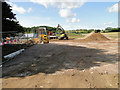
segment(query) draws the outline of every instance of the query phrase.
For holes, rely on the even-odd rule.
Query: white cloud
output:
[[[96,28],[102,29],[106,29],[104,28],[111,27],[116,28],[117,26],[118,25],[113,22],[106,22],[102,24],[99,24],[91,25],[91,28],[98,29]],[[90,26],[89,25],[89,27],[90,27]]]
[[[12,3],[8,1],[6,2],[12,6],[11,9],[12,9],[14,13],[18,13],[23,14],[27,12],[29,13],[32,9],[33,8],[28,8],[28,10],[24,9],[23,7],[19,7],[15,4]]]
[[[78,19],[75,17],[68,19],[67,17],[66,22],[68,23],[79,23],[80,21],[80,19]]]
[[[59,8],[69,8],[69,9],[73,8],[77,8],[83,5],[86,1],[87,0],[75,0],[77,1],[71,0],[29,0],[34,3],[40,4],[47,8],[47,7],[52,6]]]
[[[106,22],[108,23],[104,23],[104,24],[100,26],[105,28],[110,27],[117,28],[118,26],[119,25],[112,22]]]
[[[108,12],[112,13],[113,12],[118,12],[118,4],[119,3],[115,4],[111,7],[108,8]]]
[[[71,10],[69,9],[61,9],[59,12],[60,16],[64,18],[70,18],[76,16],[76,14],[71,12]]]
[[[70,18],[75,18],[77,16],[75,12],[74,14],[71,9],[73,9],[81,7],[83,5],[85,5],[83,4],[87,1],[85,0],[75,0],[77,1],[71,0],[30,0],[31,2],[36,3],[42,5],[46,8],[51,7],[49,6],[55,7],[59,9],[59,15],[64,18],[65,18],[66,22],[70,22],[69,19]],[[78,22],[80,21],[78,18],[77,22]],[[76,21],[73,20],[73,22],[76,22]]]
[[[74,18],[73,17],[71,22],[74,23],[80,22],[80,19]]]
[[[71,9],[60,9],[59,13],[61,17],[65,18],[67,23],[72,23],[70,22],[75,23],[81,22],[79,21],[81,20],[76,18],[76,13],[71,12]]]
[[[12,8],[13,12],[23,14],[27,11],[22,7],[18,7],[17,5],[13,5]]]

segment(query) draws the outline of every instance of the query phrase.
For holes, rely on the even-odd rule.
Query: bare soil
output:
[[[3,65],[3,72],[2,87],[5,88],[117,88],[119,83],[118,82],[118,44],[117,40],[111,41],[90,42],[77,42],[77,40],[67,40],[69,41],[64,40],[60,41],[56,41],[52,40],[49,44],[38,44],[31,47],[25,50],[23,53],[16,57],[12,60],[4,64]]]

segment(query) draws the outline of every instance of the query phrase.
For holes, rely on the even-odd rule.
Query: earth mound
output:
[[[100,33],[91,32],[91,33],[86,36],[80,40],[84,41],[105,41],[110,40],[110,39]]]

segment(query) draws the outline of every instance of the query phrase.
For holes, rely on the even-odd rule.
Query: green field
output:
[[[85,36],[85,35],[72,33],[69,33],[67,34],[69,38],[80,38]]]
[[[69,33],[67,34],[69,38],[81,38],[89,34],[90,33],[84,34],[77,34],[73,33]],[[106,33],[100,33],[108,37],[116,39],[117,37],[118,39],[118,32],[110,32]]]
[[[114,39],[118,38],[118,32],[111,32],[107,33],[101,33],[104,35],[112,38],[116,38]]]

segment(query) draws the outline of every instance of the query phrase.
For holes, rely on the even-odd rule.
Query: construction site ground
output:
[[[23,52],[19,55],[17,56],[13,59],[3,64],[3,70],[2,87],[5,88],[118,88],[119,83],[118,82],[118,41],[117,39],[113,39],[106,41],[86,42],[78,42],[77,43],[78,39],[72,40],[58,40],[54,41],[51,40],[49,44],[37,44],[33,46],[28,48]]]

